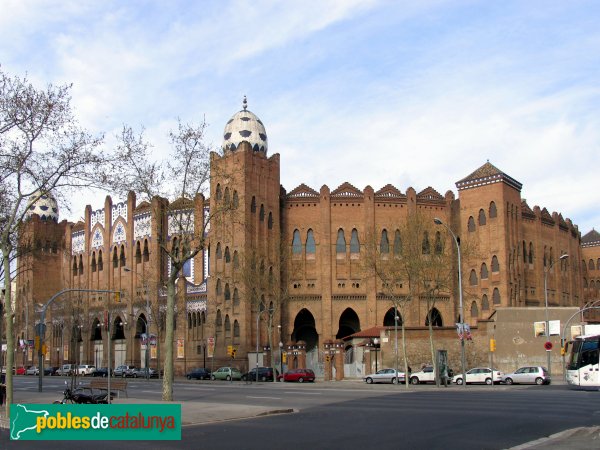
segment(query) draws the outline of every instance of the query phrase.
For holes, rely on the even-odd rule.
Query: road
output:
[[[244,404],[263,405],[275,408],[294,408],[297,413],[198,425],[184,426],[182,442],[127,442],[127,450],[155,448],[292,449],[370,448],[388,449],[500,449],[513,447],[564,430],[582,426],[600,425],[600,392],[571,391],[564,385],[540,386],[478,386],[439,388],[432,386],[411,387],[407,392],[401,385],[368,385],[358,382],[318,383],[312,384],[270,383],[246,384],[242,382],[181,382],[174,383],[175,400],[180,402],[195,401],[235,405]],[[139,398],[159,400],[161,384],[157,381],[131,380],[129,390]],[[38,385],[22,377],[17,384],[16,393],[32,394]],[[124,443],[85,443],[86,450],[122,448]],[[61,380],[45,378],[45,390],[60,390]],[[81,448],[81,443],[60,442],[61,449]],[[14,442],[15,448],[43,448],[31,444]]]

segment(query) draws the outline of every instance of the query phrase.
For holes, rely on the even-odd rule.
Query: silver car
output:
[[[529,366],[520,368],[513,373],[505,374],[502,378],[502,382],[506,384],[535,384],[539,385],[551,383],[551,378],[546,368],[539,366]]]
[[[392,368],[385,368],[377,371],[376,373],[367,375],[363,377],[364,381],[369,384],[376,383],[390,383],[405,382],[405,374],[396,370]]]

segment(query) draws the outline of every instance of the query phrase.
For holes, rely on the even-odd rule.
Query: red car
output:
[[[17,375],[25,375],[26,373],[26,368],[22,366],[21,367],[17,367],[15,373]]]
[[[283,382],[294,382],[296,381],[300,383],[306,381],[315,382],[315,374],[312,369],[301,368],[299,369],[293,369],[283,374]]]

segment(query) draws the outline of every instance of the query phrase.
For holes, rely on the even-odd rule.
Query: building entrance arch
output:
[[[351,308],[347,308],[341,315],[339,321],[339,326],[338,331],[336,335],[336,339],[341,339],[345,337],[360,331],[360,321],[355,311]]]
[[[296,315],[294,322],[294,329],[291,336],[293,341],[304,341],[306,344],[306,351],[309,352],[313,349],[318,347],[318,342],[319,340],[314,317],[312,313],[308,309],[304,308]]]

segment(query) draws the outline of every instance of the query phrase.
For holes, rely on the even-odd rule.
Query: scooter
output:
[[[73,391],[67,386],[63,392],[63,399],[52,402],[55,404],[108,404],[108,392],[99,394],[87,394],[83,392],[81,388],[78,388]],[[115,394],[111,391],[111,400],[113,399]],[[67,385],[66,381],[64,385]]]

